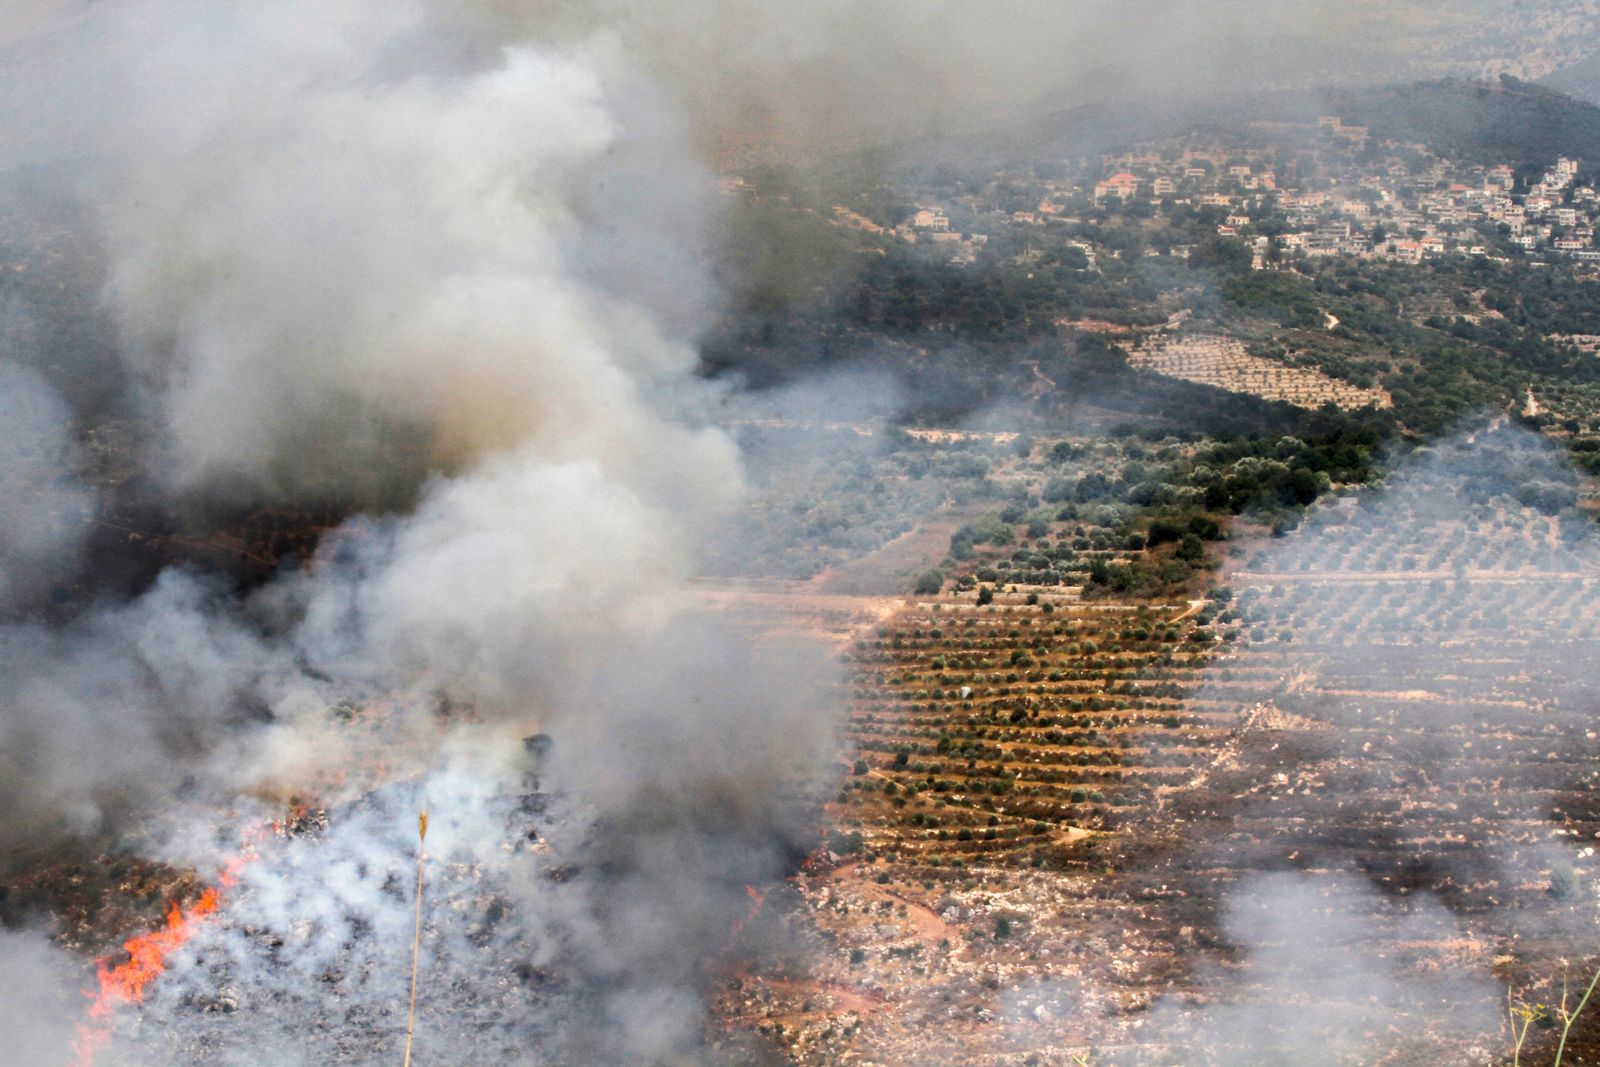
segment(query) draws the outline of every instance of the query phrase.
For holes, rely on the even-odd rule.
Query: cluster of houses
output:
[[[1437,160],[1415,173],[1403,164],[1391,164],[1378,173],[1361,175],[1354,189],[1283,194],[1276,205],[1292,228],[1278,237],[1286,250],[1302,250],[1309,255],[1341,254],[1410,262],[1452,254],[1496,256],[1507,243],[1534,257],[1548,255],[1600,263],[1595,241],[1595,220],[1600,211],[1600,197],[1592,187],[1578,184],[1578,162],[1563,158],[1539,179],[1518,192],[1510,165],[1453,170]]]
[[[1512,245],[1528,255],[1600,263],[1595,237],[1600,213],[1600,193],[1579,181],[1580,162],[1562,157],[1544,174],[1519,186],[1512,166],[1452,166],[1418,145],[1388,146],[1394,154],[1368,152],[1369,130],[1329,116],[1317,124],[1327,143],[1346,148],[1345,152],[1318,152],[1318,171],[1282,181],[1271,151],[1190,150],[1176,156],[1126,155],[1101,161],[1109,175],[1092,184],[1092,202],[1100,208],[1147,197],[1158,209],[1186,205],[1225,212],[1217,223],[1218,234],[1253,239],[1259,256],[1275,242],[1282,252],[1311,255],[1345,255],[1410,262],[1452,254],[1496,256]]]
[[[1277,177],[1272,169],[1248,163],[1230,163],[1224,153],[1190,150],[1171,162],[1149,155],[1119,157],[1115,163],[1138,167],[1142,173],[1121,170],[1096,183],[1093,188],[1094,203],[1103,205],[1112,200],[1127,202],[1144,195],[1158,202],[1172,201],[1228,207],[1245,196],[1271,193],[1277,189]]]
[[[1600,220],[1600,193],[1580,179],[1580,162],[1562,157],[1543,175],[1518,175],[1511,166],[1453,165],[1415,144],[1373,146],[1370,130],[1327,115],[1313,125],[1257,123],[1252,132],[1269,141],[1277,133],[1300,149],[1212,145],[1124,153],[1084,162],[1079,173],[1099,173],[1099,178],[1041,181],[1037,204],[1006,211],[979,198],[950,205],[969,230],[975,217],[992,221],[993,226],[1045,226],[1057,221],[1082,226],[1101,214],[1143,205],[1147,211],[1199,211],[1222,237],[1237,237],[1252,246],[1258,268],[1281,256],[1349,256],[1411,263],[1452,254],[1600,263],[1595,231]],[[986,239],[959,232],[945,206],[923,205],[898,228],[904,239],[950,243],[955,262],[971,261]],[[1089,259],[1094,260],[1091,242],[1082,242]]]

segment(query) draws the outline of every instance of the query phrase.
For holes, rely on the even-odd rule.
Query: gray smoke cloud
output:
[[[164,0],[93,8],[39,39],[5,88],[31,121],[7,128],[6,164],[56,169],[91,213],[105,257],[103,299],[152,433],[141,462],[177,498],[290,503],[393,476],[415,501],[396,513],[356,518],[325,539],[311,565],[244,595],[196,571],[172,570],[131,601],[97,600],[65,623],[18,617],[0,627],[0,751],[5,752],[6,859],[25,858],[70,836],[138,831],[145,850],[211,872],[280,798],[309,791],[332,808],[333,830],[264,855],[160,999],[118,1015],[111,1057],[274,1061],[369,1062],[394,1045],[388,1015],[405,972],[415,811],[432,808],[439,915],[492,911],[504,927],[489,958],[441,919],[426,960],[439,1048],[474,1041],[473,990],[499,989],[498,1044],[471,1061],[666,1062],[700,1045],[705,990],[749,884],[765,884],[802,855],[837,713],[826,660],[803,644],[758,641],[697,606],[684,581],[742,492],[736,447],[686,412],[702,408],[693,342],[712,299],[701,244],[714,187],[666,99],[614,36],[473,35],[440,4],[216,5]],[[19,398],[48,440],[30,484],[67,486],[62,413]],[[295,1009],[336,964],[344,1013],[310,1036]],[[7,569],[72,556],[7,519]],[[548,806],[549,858],[529,864],[524,810]],[[224,1023],[202,1056],[181,1043],[196,1012]],[[544,1005],[517,976],[548,968],[566,998]],[[538,732],[550,749],[535,793],[520,739]],[[219,982],[250,1010],[218,1009]],[[181,1041],[159,1055],[138,1038]],[[67,508],[26,510],[32,524]]]
[[[0,1000],[0,1025],[7,1036],[7,1055],[16,1062],[46,1067],[62,1067],[70,1061],[70,1043],[81,1003],[76,987],[77,971],[42,932],[0,930],[0,984],[7,992]]]
[[[62,627],[23,621],[0,626],[0,709],[0,766],[4,767],[6,807],[15,814],[0,831],[0,845],[9,860],[55,846],[63,836],[93,833],[105,828],[113,815],[168,796],[181,785],[187,769],[262,710],[258,700],[287,669],[232,608],[219,586],[191,574],[172,572],[139,600],[98,609]]]
[[[52,583],[71,576],[96,506],[93,492],[72,474],[70,412],[44,379],[30,368],[8,361],[0,361],[0,496],[6,503],[0,511],[0,611],[13,610],[49,592]],[[0,305],[0,321],[21,318]]]
[[[108,257],[105,297],[169,440],[155,457],[173,484],[251,497],[313,488],[333,473],[382,466],[464,465],[487,450],[535,445],[547,456],[596,458],[614,467],[649,461],[654,387],[682,378],[696,363],[689,334],[708,295],[695,251],[711,186],[664,114],[641,95],[624,60],[599,40],[560,54],[515,39],[480,53],[422,3],[289,6],[254,12],[164,0],[118,4],[47,47],[11,90],[30,104],[21,161],[84,160],[73,176],[104,230]]]

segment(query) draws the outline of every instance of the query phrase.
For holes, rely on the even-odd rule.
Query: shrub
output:
[[[1150,526],[1147,537],[1147,543],[1152,548],[1160,545],[1180,541],[1185,531],[1175,523],[1166,519],[1156,519]]]

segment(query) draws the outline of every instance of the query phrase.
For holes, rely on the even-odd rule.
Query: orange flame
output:
[[[166,960],[192,937],[202,920],[216,912],[221,904],[221,889],[236,886],[239,873],[256,856],[243,854],[228,861],[218,878],[218,885],[207,887],[193,905],[183,908],[175,902],[169,906],[163,926],[151,932],[130,938],[122,945],[128,959],[113,966],[109,956],[96,960],[98,988],[84,991],[90,1002],[86,1019],[78,1024],[74,1045],[76,1067],[92,1067],[95,1056],[111,1041],[112,1011],[118,1004],[141,1002],[146,986],[166,970]]]
[[[746,894],[750,901],[746,914],[735,918],[730,927],[729,936],[730,942],[737,938],[746,926],[758,916],[764,905],[766,895],[753,885],[745,884]]]

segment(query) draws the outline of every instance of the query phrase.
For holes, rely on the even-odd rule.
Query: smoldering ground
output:
[[[526,751],[505,728],[456,728],[439,740],[433,770],[331,807],[326,834],[267,840],[232,891],[224,917],[203,930],[139,1012],[126,1015],[107,1062],[191,1061],[218,1062],[366,1063],[397,1054],[404,1037],[403,997],[409,964],[417,810],[429,809],[416,1055],[451,1062],[670,1062],[706,1059],[701,1028],[716,955],[733,944],[732,921],[748,908],[745,886],[779,878],[810,845],[806,798],[770,786],[780,780],[801,789],[817,754],[802,749],[826,738],[827,724],[812,693],[798,688],[786,695],[782,744],[756,722],[778,725],[771,696],[755,679],[783,677],[798,666],[763,653],[743,664],[727,635],[687,622],[659,648],[631,647],[628,678],[595,680],[574,696],[587,705],[583,717],[553,722],[545,744]],[[238,847],[223,832],[203,843],[215,857]],[[618,709],[630,721],[603,723],[601,707]]]
[[[473,875],[439,891],[449,907],[470,909],[493,891],[524,938],[545,937],[548,870],[513,883],[493,859],[522,838],[501,802],[533,789],[498,753],[519,753],[522,733],[542,729],[553,746],[540,777],[563,815],[537,832],[557,842],[563,909],[562,981],[587,993],[554,1018],[533,1006],[500,1022],[554,1056],[569,1048],[655,1060],[693,1043],[708,947],[722,943],[744,904],[744,885],[777,878],[804,851],[815,816],[808,788],[829,765],[833,720],[827,661],[801,647],[762,648],[681,600],[654,512],[616,494],[591,466],[490,469],[441,484],[410,518],[360,524],[328,542],[315,569],[266,586],[245,604],[191,576],[173,573],[133,603],[102,610],[61,631],[18,624],[7,631],[8,758],[16,759],[15,851],[47,845],[55,832],[87,832],[129,810],[166,807],[175,822],[241,788],[281,796],[299,787],[342,798],[328,840],[295,844],[251,872],[278,885],[262,907],[246,892],[213,936],[259,946],[260,930],[312,927],[323,950],[344,946],[351,1011],[393,994],[360,958],[364,932],[404,922],[407,894],[372,894],[405,866],[413,806],[427,802],[442,827],[439,856],[477,849]],[[218,1041],[254,1047],[276,1023],[293,1029],[292,999],[281,991],[302,974],[268,962],[225,977],[264,1014],[262,1032],[230,1024]],[[252,804],[197,847],[192,834],[158,851],[204,868],[237,851],[260,807]],[[335,932],[323,932],[326,870],[350,851],[368,857]],[[363,1063],[388,1039],[352,1018],[327,1037]],[[476,766],[469,796],[435,770],[437,746]],[[475,734],[450,732],[436,716],[449,706],[499,725]],[[154,1004],[138,1017],[146,1035],[189,1035]],[[498,984],[527,959],[500,957],[477,977]],[[366,802],[392,820],[379,825],[350,799],[378,787]],[[536,521],[551,501],[564,504],[564,525]],[[169,984],[177,997],[207,992],[178,976]],[[311,1039],[307,1062],[336,1062]],[[388,777],[417,780],[394,797]],[[109,705],[121,713],[101,724],[92,713]],[[354,712],[371,727],[342,724]]]

